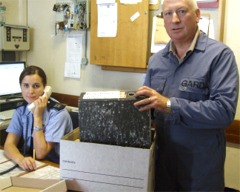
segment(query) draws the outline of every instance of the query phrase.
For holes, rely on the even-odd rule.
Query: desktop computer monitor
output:
[[[4,98],[9,99],[7,98],[12,98],[21,96],[21,91],[19,81],[19,77],[22,71],[24,70],[25,66],[25,62],[21,61],[16,61],[12,62],[0,62],[0,98]]]

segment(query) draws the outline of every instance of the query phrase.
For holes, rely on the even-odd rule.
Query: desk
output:
[[[47,165],[53,166],[54,167],[59,168],[59,164],[46,160],[40,160],[40,162],[45,163]]]
[[[51,162],[47,160],[41,160],[39,161],[45,164],[48,165],[58,168],[59,168],[59,164],[52,162]],[[4,149],[3,145],[0,145],[0,152]]]
[[[35,171],[31,171],[29,172],[25,171],[19,167],[15,167],[16,164],[12,161],[5,157],[4,152],[1,148],[0,151],[0,172],[4,174],[0,174],[0,192],[3,188],[4,191],[18,191],[40,191],[40,189],[50,189],[49,187],[51,187],[51,191],[62,191],[66,192],[67,190],[66,182],[60,178],[60,170],[58,167],[58,165],[47,161],[36,161],[37,168]],[[11,168],[15,168],[13,169],[6,171]]]
[[[37,169],[35,171],[27,172],[23,170],[18,167],[8,173],[4,174],[5,175],[0,175],[0,179],[6,177],[13,176],[17,176],[35,178],[43,178],[60,179],[60,173],[59,164],[54,163],[46,160],[36,160]],[[7,159],[4,155],[2,146],[0,146],[0,160],[1,158],[0,167],[0,172],[6,170],[16,164],[12,162],[13,161]]]

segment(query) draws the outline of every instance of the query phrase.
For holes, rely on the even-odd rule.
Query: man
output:
[[[195,0],[165,0],[163,3],[163,17],[166,30],[171,39],[164,49],[155,54],[150,58],[144,86],[137,91],[136,96],[144,95],[148,97],[134,104],[141,111],[152,109],[154,110],[154,121],[156,125],[157,140],[156,144],[155,179],[155,191],[224,191],[224,166],[226,150],[225,129],[234,119],[238,97],[238,87],[239,79],[237,66],[233,52],[224,44],[208,38],[205,33],[199,30],[198,25],[200,18],[200,11]]]

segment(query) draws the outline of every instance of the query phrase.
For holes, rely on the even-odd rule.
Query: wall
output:
[[[225,183],[226,187],[232,188],[236,189],[240,191],[240,146],[239,144],[227,143],[226,155],[225,168]]]
[[[53,88],[53,92],[62,93],[73,95],[80,95],[80,92],[98,90],[134,90],[141,86],[143,81],[143,74],[135,73],[103,71],[99,66],[89,64],[86,66],[82,66],[81,78],[79,79],[64,78],[64,68],[66,57],[66,38],[65,34],[61,33],[55,36],[55,12],[52,10],[55,0],[35,0],[31,1],[28,1],[28,25],[33,28],[32,39],[32,48],[27,57],[27,62],[28,64],[41,66],[46,72],[48,77],[49,83]],[[90,41],[88,38],[88,45],[90,45]],[[88,59],[89,57],[89,50],[88,52]]]
[[[240,70],[240,43],[239,39],[240,29],[240,25],[236,24],[235,19],[239,17],[239,13],[240,1],[238,0],[226,0],[226,7],[225,26],[224,37],[224,41],[227,45],[231,47],[235,54],[238,65],[238,70]],[[229,143],[227,145],[227,154],[225,166],[226,184],[236,189],[240,190],[240,145],[237,145]],[[235,118],[239,120],[240,118],[240,97],[238,103],[238,108],[237,113]]]
[[[240,29],[240,25],[237,25],[235,21],[238,17],[239,15],[239,11],[240,1],[238,0],[230,0],[226,1],[226,14],[225,21],[224,42],[229,46],[230,46],[233,51],[234,51],[238,66],[238,70],[240,71],[240,43],[239,39]],[[236,119],[240,120],[240,97],[239,97],[237,110]],[[240,86],[239,89],[240,91]]]

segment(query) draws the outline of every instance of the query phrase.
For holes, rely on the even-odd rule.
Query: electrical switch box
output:
[[[1,26],[0,27],[0,52],[1,50],[8,51],[26,51],[30,49],[30,28],[26,26],[14,25],[9,25],[5,24]]]
[[[53,9],[56,13],[56,21],[55,25],[56,31],[61,30],[67,31],[70,30],[87,30],[89,27],[89,0],[57,0],[56,4],[54,4]]]

